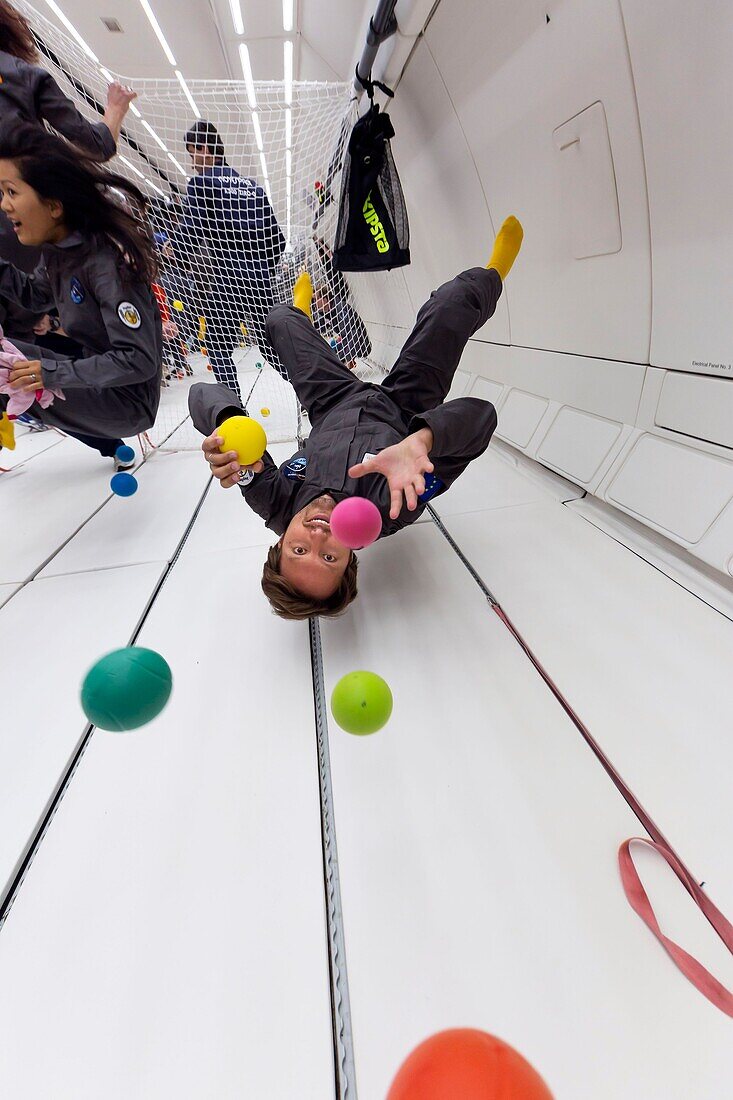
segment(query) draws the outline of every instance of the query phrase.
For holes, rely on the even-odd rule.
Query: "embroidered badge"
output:
[[[297,456],[282,468],[286,477],[291,480],[305,480],[307,463],[306,456]]]
[[[80,304],[85,300],[86,292],[78,277],[72,277],[70,283],[70,296],[72,301],[76,304]]]
[[[436,495],[444,488],[444,482],[432,473],[427,472],[424,474],[425,486],[425,491],[417,499],[421,504],[425,504]]]
[[[141,318],[139,312],[135,306],[130,302],[120,302],[117,310],[119,318],[125,326],[135,330],[141,327]]]

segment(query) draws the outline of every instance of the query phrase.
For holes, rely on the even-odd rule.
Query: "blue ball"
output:
[[[122,444],[116,451],[116,458],[123,463],[129,463],[135,460],[135,452],[132,447]]]
[[[130,497],[138,490],[138,483],[135,477],[127,473],[121,472],[114,475],[111,480],[110,485],[112,492],[121,497]]]

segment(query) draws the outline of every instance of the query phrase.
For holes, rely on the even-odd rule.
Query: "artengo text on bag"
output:
[[[383,226],[371,202],[369,193],[364,204],[363,211],[366,222],[370,226],[370,230],[375,239],[376,248],[380,253],[384,253],[388,251],[390,246],[385,234]]]

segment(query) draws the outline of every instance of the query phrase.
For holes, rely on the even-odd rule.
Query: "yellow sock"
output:
[[[504,222],[495,240],[493,250],[487,268],[493,268],[498,271],[503,281],[507,276],[514,262],[522,244],[523,232],[521,224],[514,216],[510,216]]]
[[[16,445],[13,422],[9,418],[5,412],[0,417],[0,447],[10,450],[14,450]]]
[[[313,288],[310,276],[307,272],[302,272],[295,283],[293,294],[293,305],[304,313],[311,320],[311,302],[313,295]]]

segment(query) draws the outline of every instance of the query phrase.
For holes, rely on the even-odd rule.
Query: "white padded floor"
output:
[[[95,731],[0,933],[0,1094],[24,1100],[235,1097],[323,1099],[334,1095],[316,754],[307,628],[271,616],[257,585],[269,533],[233,491],[212,488],[138,638],[168,658],[176,677],[171,704],[149,727],[124,736]],[[625,903],[616,868],[616,847],[641,828],[433,523],[426,521],[362,554],[360,599],[343,621],[322,623],[326,687],[351,668],[369,667],[387,677],[396,698],[392,722],[373,738],[351,738],[331,725],[331,754],[358,1092],[362,1100],[382,1100],[400,1060],[425,1036],[447,1026],[483,1027],[515,1044],[541,1071],[559,1099],[723,1100],[733,1073],[732,1025],[685,981]],[[733,910],[730,798],[733,624],[563,505],[575,494],[557,478],[530,477],[491,451],[437,504],[448,528],[671,841],[729,916]],[[86,724],[78,703],[79,680],[95,656],[127,642],[207,486],[206,468],[198,455],[154,455],[141,469],[136,497],[109,500],[107,465],[69,439],[45,448],[29,439],[27,460],[0,478],[0,510],[10,521],[0,549],[3,720],[0,741],[0,888],[9,879]],[[639,859],[664,927],[731,985],[733,964],[672,877],[651,861]]]

